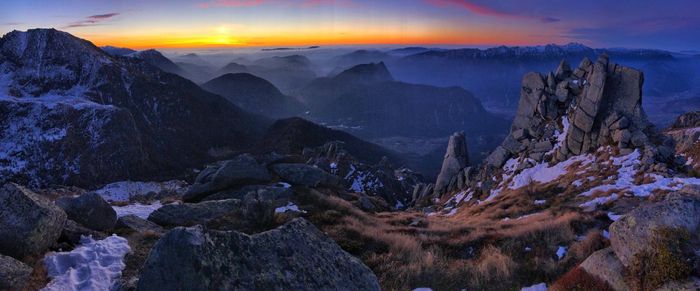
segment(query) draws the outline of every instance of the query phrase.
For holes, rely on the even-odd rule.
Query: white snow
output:
[[[590,164],[594,158],[590,155],[582,155],[580,156],[575,156],[567,160],[551,166],[545,162],[537,164],[530,168],[525,169],[513,177],[511,182],[508,187],[511,189],[518,189],[533,182],[546,183],[552,182],[561,176],[567,173],[567,168],[571,165],[577,162],[582,162],[582,165]]]
[[[608,231],[609,230],[603,230],[603,237],[607,238],[605,239],[610,239],[610,235]]]
[[[567,247],[563,246],[558,246],[558,248],[556,254],[559,260],[560,258],[560,260],[566,255],[567,251]]]
[[[612,212],[608,212],[607,215],[610,220],[615,221],[619,220],[623,215],[618,215]]]
[[[628,192],[638,197],[646,197],[652,194],[656,190],[667,190],[672,191],[679,190],[684,186],[690,184],[700,185],[700,179],[696,178],[665,177],[657,174],[646,174],[655,180],[650,183],[639,185],[634,183],[638,168],[641,163],[639,150],[635,150],[630,154],[612,158],[612,165],[619,167],[618,171],[617,178],[613,177],[614,183],[610,184],[605,184],[594,187],[585,192],[581,193],[582,196],[590,196],[598,192],[604,192],[612,190],[618,191],[622,194]],[[614,194],[609,197],[600,197],[580,205],[582,207],[590,207],[605,203],[619,198],[619,195]]]
[[[536,205],[541,205],[546,204],[546,200],[535,200],[533,203]]]
[[[548,289],[546,283],[540,283],[528,287],[524,287],[520,290],[523,291],[547,291]]]
[[[299,209],[297,205],[291,202],[288,202],[286,206],[277,207],[275,210],[275,213],[284,213],[288,211],[297,212],[306,213],[306,211]]]
[[[291,188],[291,184],[284,182],[277,182],[275,185],[279,187],[286,188]]]
[[[357,171],[355,176],[349,189],[355,192],[361,192],[365,193],[370,192],[375,192],[384,187],[383,183],[379,179],[379,178],[368,172]]]
[[[164,206],[159,202],[161,201],[157,201],[151,204],[141,204],[139,203],[122,206],[111,206],[116,211],[117,217],[122,217],[128,215],[132,215],[132,214],[144,219],[147,219],[150,214],[154,211]]]
[[[405,205],[400,201],[398,200],[397,199],[394,207],[396,209],[403,209]]]
[[[108,201],[117,201],[121,202],[128,201],[132,196],[145,195],[151,192],[160,193],[165,191],[178,193],[176,194],[181,195],[186,191],[186,184],[184,181],[174,180],[170,180],[172,181],[158,182],[122,181],[109,184],[95,191],[98,194]]]
[[[51,281],[43,290],[109,290],[120,276],[122,271],[125,267],[124,256],[131,251],[128,242],[125,238],[113,235],[97,242],[90,237],[82,237],[80,246],[69,252],[50,253],[44,259],[44,263]]]

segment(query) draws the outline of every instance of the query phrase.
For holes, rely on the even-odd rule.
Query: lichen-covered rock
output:
[[[46,198],[36,194],[25,188],[13,183],[6,183],[0,190],[0,253],[19,259],[29,255],[41,253],[54,244],[59,237],[66,221],[66,213]]]
[[[345,252],[333,241],[304,219],[296,219],[278,228],[251,236],[233,231],[224,232],[204,229],[200,226],[185,228],[175,228],[160,239],[151,252],[142,269],[136,290],[335,290],[339,289],[352,290],[380,290],[376,276],[361,261]]]
[[[98,194],[94,192],[90,192],[76,197],[62,197],[56,200],[56,205],[63,209],[69,219],[73,220],[90,229],[100,231],[108,230],[113,228],[117,220],[117,216],[115,210]]]
[[[631,290],[625,280],[624,275],[625,269],[617,257],[612,249],[608,247],[604,249],[596,251],[581,263],[580,267],[584,269],[588,273],[599,278],[609,284],[615,291],[624,291]]]
[[[11,257],[0,255],[0,290],[23,290],[26,283],[32,271],[31,267]]]
[[[648,250],[655,235],[654,231],[663,228],[672,228],[683,229],[696,236],[698,228],[700,225],[700,201],[694,197],[682,195],[670,195],[666,200],[652,204],[640,206],[609,226],[610,232],[611,247],[624,266],[630,266],[635,256]]]

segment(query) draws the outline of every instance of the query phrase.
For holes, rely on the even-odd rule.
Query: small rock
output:
[[[80,224],[68,218],[61,233],[60,240],[63,241],[68,242],[73,245],[79,244],[82,236],[92,236],[95,240],[103,239],[108,236],[101,232],[97,231],[87,228]]]

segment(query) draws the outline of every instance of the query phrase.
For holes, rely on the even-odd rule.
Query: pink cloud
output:
[[[425,0],[429,3],[438,6],[455,6],[463,8],[468,10],[473,13],[480,15],[493,16],[505,17],[509,17],[518,16],[517,14],[511,13],[504,11],[468,0]]]
[[[214,0],[214,1],[203,3],[197,5],[202,8],[219,7],[249,7],[261,5],[273,1],[267,0]]]

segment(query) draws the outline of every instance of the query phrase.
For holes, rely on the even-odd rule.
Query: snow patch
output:
[[[166,192],[174,192],[182,196],[186,190],[186,184],[184,181],[174,180],[161,182],[148,182],[128,181],[124,181],[108,184],[101,188],[95,191],[98,194],[108,201],[115,201],[122,202],[129,201],[130,198],[134,196],[145,195],[151,192],[159,193]]]
[[[304,213],[306,213],[306,211],[299,209],[299,207],[295,204],[291,202],[288,202],[286,206],[277,207],[275,210],[275,213],[284,213],[288,211]]]
[[[567,247],[563,246],[558,246],[558,248],[556,254],[559,260],[560,260],[566,255],[567,251]]]
[[[540,283],[528,287],[524,287],[520,290],[523,291],[547,291],[548,289],[546,283]]]
[[[161,201],[157,201],[151,204],[141,204],[139,203],[122,206],[112,206],[116,213],[118,218],[129,215],[135,215],[140,218],[147,219],[150,214],[163,206],[160,202]]]
[[[44,259],[44,263],[51,281],[43,290],[110,290],[125,267],[124,256],[131,251],[128,242],[125,238],[113,235],[97,242],[90,237],[82,237],[80,245],[70,252],[49,253]]]

